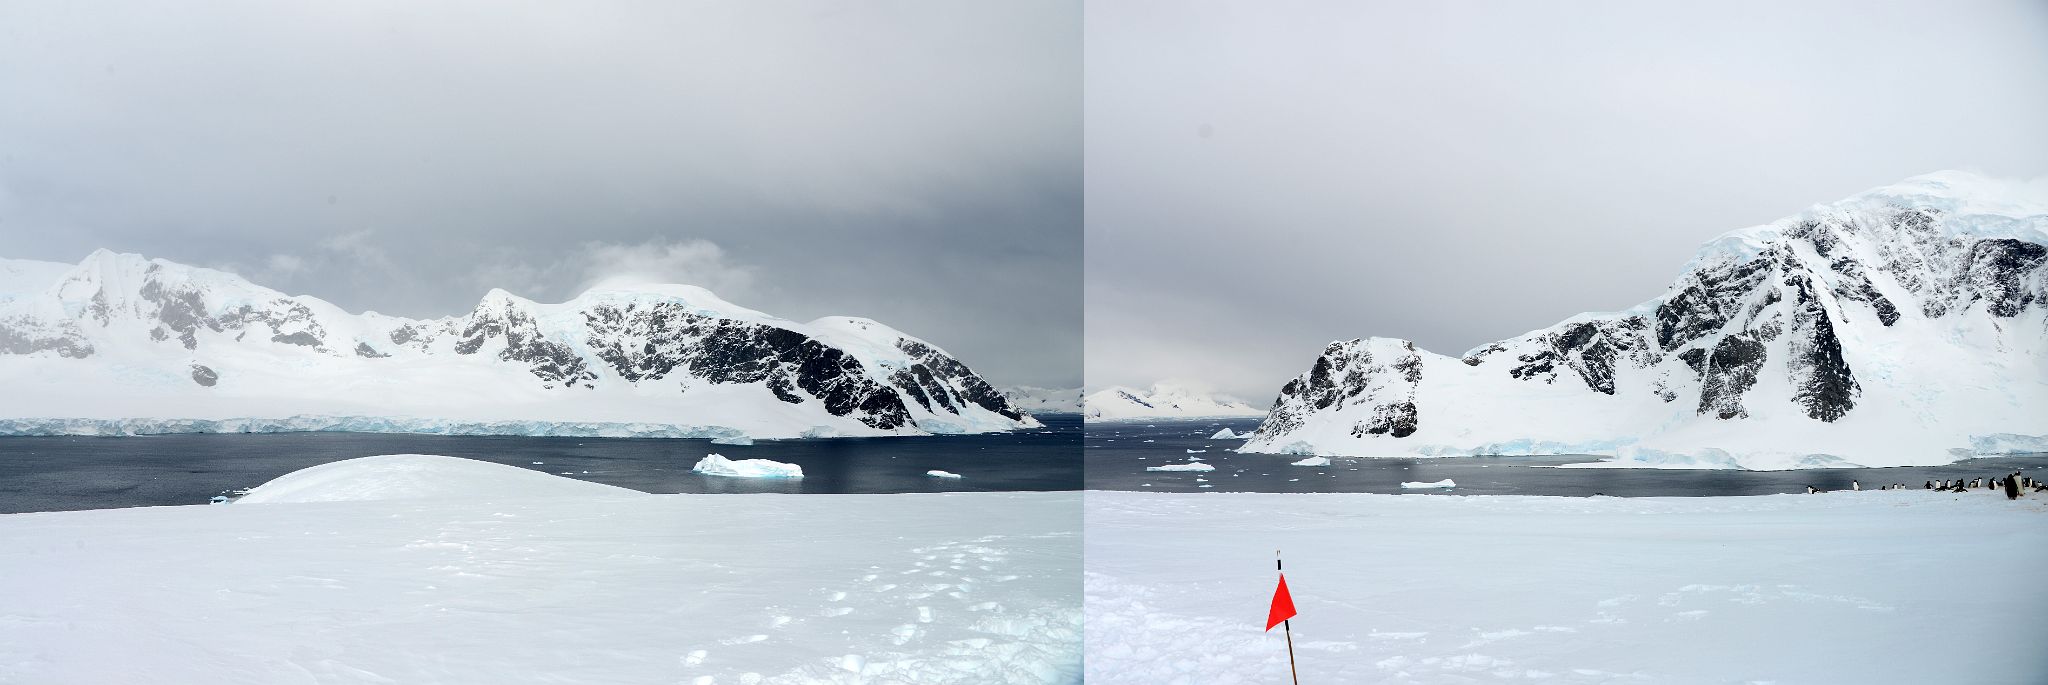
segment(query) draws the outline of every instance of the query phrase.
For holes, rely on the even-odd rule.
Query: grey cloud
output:
[[[1205,378],[1234,394],[1265,402],[1328,341],[1372,335],[1403,337],[1445,354],[1541,327],[1580,311],[1624,309],[1660,293],[1700,243],[1723,231],[1759,224],[1881,184],[1948,167],[2021,178],[2048,175],[2048,6],[2022,2],[1947,4],[1907,2],[1727,3],[1246,3],[1117,1],[1087,4],[1087,374],[1090,384],[1140,384],[1167,377]]]
[[[718,277],[737,303],[799,320],[830,314],[870,315],[945,347],[999,383],[1077,385],[1081,361],[1080,8],[1068,3],[635,3],[289,3],[232,1],[197,7],[134,2],[0,5],[0,256],[75,261],[97,246],[234,269],[276,288],[323,297],[347,308],[413,316],[460,314],[493,285],[541,299],[560,299],[598,279],[596,259],[648,274]],[[691,244],[718,251],[708,263],[661,251]],[[605,248],[651,246],[650,264]]]

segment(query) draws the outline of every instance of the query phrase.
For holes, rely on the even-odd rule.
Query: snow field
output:
[[[1087,493],[1087,674],[1089,683],[1287,683],[1287,657],[1281,633],[1260,630],[1274,586],[1273,551],[1284,551],[1290,588],[1299,611],[1293,633],[1303,683],[1650,682],[2048,683],[2048,654],[2039,645],[2047,631],[2048,499],[1908,490],[1734,498],[1571,498],[1467,496]]]

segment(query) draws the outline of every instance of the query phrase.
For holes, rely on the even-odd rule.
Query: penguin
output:
[[[2018,480],[2014,477],[2010,476],[2004,479],[2004,490],[2009,500],[2016,500],[2022,495],[2018,485]]]
[[[1852,479],[1852,490],[1856,491],[1860,491],[1860,483],[1857,481]]]
[[[1924,489],[1930,490],[1934,488],[1933,481],[1929,480],[1924,483],[1923,488]]]
[[[1807,494],[1815,494],[1819,492],[1815,487],[1811,485],[1806,485],[1806,490]]]

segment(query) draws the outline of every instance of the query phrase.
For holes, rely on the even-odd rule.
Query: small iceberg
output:
[[[935,478],[954,479],[960,479],[964,477],[959,474],[937,469],[927,471],[925,475]]]
[[[1249,437],[1249,434],[1239,434],[1234,432],[1228,426],[1211,435],[1209,439],[1237,439]]]
[[[1204,449],[1205,450],[1186,449],[1186,453],[1191,454],[1195,454],[1204,453],[1208,450]]]
[[[1431,482],[1402,482],[1401,487],[1407,489],[1423,489],[1446,488],[1454,488],[1456,483],[1451,479],[1447,478],[1442,480]]]
[[[706,456],[693,467],[691,471],[710,476],[745,478],[776,478],[799,479],[804,477],[800,465],[777,462],[765,459],[731,460],[714,453]]]
[[[1181,464],[1172,464],[1160,466],[1146,467],[1146,471],[1185,472],[1205,472],[1212,471],[1216,468],[1209,464],[1196,462]]]
[[[1312,457],[1290,463],[1293,466],[1302,466],[1315,467],[1328,466],[1332,463],[1328,457]]]
[[[727,436],[712,438],[709,443],[716,445],[749,446],[753,445],[754,441],[752,437],[744,435],[738,436]]]

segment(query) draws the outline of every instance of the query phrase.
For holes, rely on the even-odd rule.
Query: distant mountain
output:
[[[590,291],[564,304],[542,304],[493,289],[466,315],[428,320],[350,313],[317,298],[284,295],[225,272],[100,250],[75,266],[15,260],[0,261],[0,382],[11,390],[0,402],[0,433],[92,433],[330,429],[523,434],[715,436],[876,435],[997,431],[1038,425],[966,366],[935,346],[871,320],[835,316],[800,324],[731,304],[700,288],[672,285]]]
[[[1458,358],[1435,354],[1400,339],[1372,338],[1331,343],[1304,374],[1287,383],[1245,451],[1351,455],[1608,454],[1634,465],[1771,469],[1853,465],[1879,466],[1944,463],[1970,455],[2048,449],[2048,208],[2043,185],[2000,181],[1959,172],[1939,172],[1876,189],[1763,226],[1728,233],[1705,244],[1667,293],[1625,312],[1580,314],[1554,326],[1477,348]]]
[[[1267,413],[1234,398],[1197,391],[1168,383],[1157,383],[1143,390],[1119,386],[1113,386],[1087,395],[1084,401],[1084,419],[1092,421],[1105,421],[1159,418],[1261,417]]]
[[[1002,393],[1012,406],[1027,413],[1079,413],[1082,409],[1082,388],[1060,389],[1049,389],[1030,386],[1016,386],[1003,389]]]

